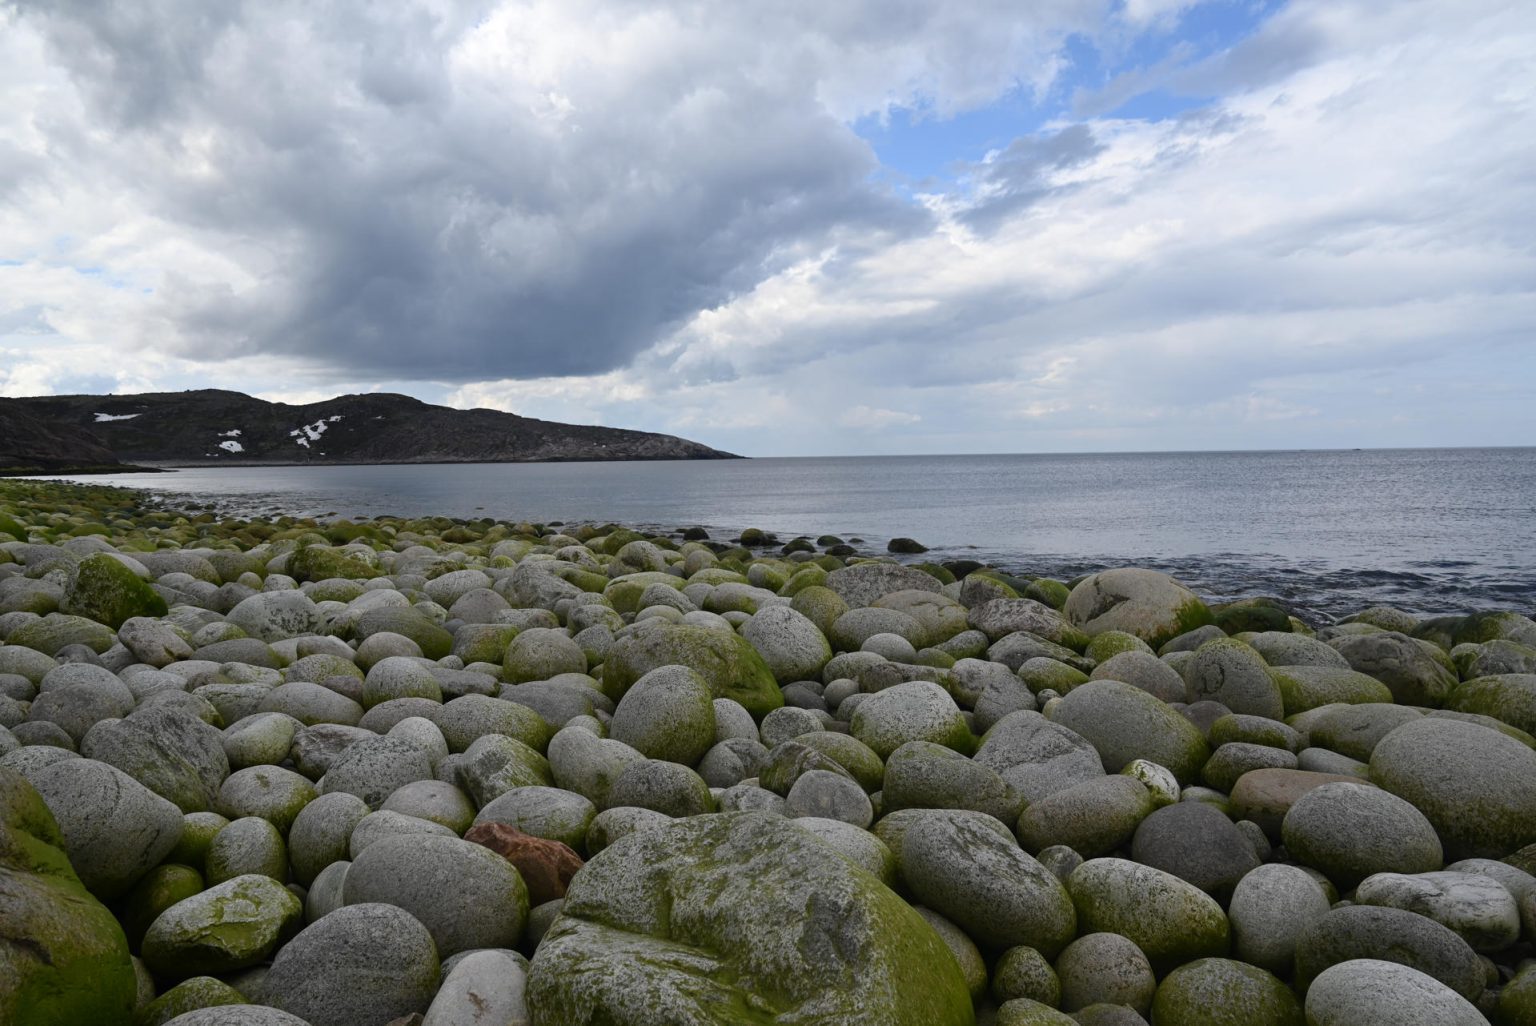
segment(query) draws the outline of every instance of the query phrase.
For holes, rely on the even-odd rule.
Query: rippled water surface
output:
[[[1495,449],[907,457],[789,458],[696,462],[217,468],[107,478],[112,483],[189,495],[244,514],[440,515],[544,521],[607,521],[670,529],[700,523],[721,539],[751,525],[788,537],[829,533],[865,539],[878,552],[893,535],[914,537],[934,550],[925,558],[974,558],[1032,576],[1068,577],[1108,565],[1147,564],[1172,572],[1209,597],[1274,594],[1318,614],[1340,614],[1380,600],[1427,613],[1477,607],[1536,608],[1536,448]]]

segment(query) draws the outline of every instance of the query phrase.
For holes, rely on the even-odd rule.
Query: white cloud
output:
[[[1315,445],[1530,441],[1536,424],[1536,180],[1536,15],[1504,2],[1388,5],[1291,0],[1250,39],[1194,65],[1155,68],[1104,93],[1162,83],[1221,96],[1209,109],[1166,120],[1065,119],[995,148],[960,177],[907,202],[870,180],[876,158],[849,122],[904,107],[930,118],[1060,86],[1065,35],[1166,30],[1188,4],[1171,0],[1065,0],[1029,7],[911,3],[720,5],[501,2],[478,21],[429,6],[370,8],[228,7],[228,21],[157,33],[169,15],[149,5],[113,10],[111,24],[1,12],[0,131],[0,394],[223,385],[297,403],[346,391],[401,390],[552,419],[678,432],[748,454]]]
[[[843,426],[863,430],[877,430],[899,425],[908,425],[917,423],[922,419],[919,415],[909,412],[859,405],[849,409],[839,416],[838,423]]]

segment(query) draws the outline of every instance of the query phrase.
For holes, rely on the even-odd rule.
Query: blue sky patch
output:
[[[1179,74],[1251,36],[1284,5],[1280,0],[1208,0],[1173,16],[1152,22],[1131,35],[1117,36],[1112,28],[1094,39],[1077,33],[1066,38],[1061,52],[1068,64],[1047,94],[1037,98],[1021,86],[987,106],[944,117],[928,107],[892,110],[887,117],[868,116],[853,123],[855,131],[872,145],[882,165],[877,178],[914,191],[939,191],[994,149],[1001,149],[1020,136],[1036,133],[1049,123],[1109,117],[1156,121],[1178,116],[1217,99],[1179,87]],[[1122,20],[1116,23],[1123,34],[1134,31]]]

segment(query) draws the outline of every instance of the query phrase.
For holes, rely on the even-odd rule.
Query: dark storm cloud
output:
[[[360,8],[225,7],[218,16],[176,5],[99,5],[60,12],[27,7],[93,112],[117,137],[108,151],[91,135],[74,136],[72,157],[118,176],[152,214],[193,233],[244,271],[233,286],[228,275],[171,274],[157,293],[178,350],[205,360],[261,353],[306,357],[372,374],[453,380],[597,373],[623,365],[687,318],[751,288],[791,258],[814,250],[835,229],[919,232],[929,215],[880,194],[868,182],[875,161],[867,146],[817,102],[814,80],[773,73],[773,55],[719,52],[680,31],[672,54],[645,53],[646,41],[616,33],[551,71],[520,50],[515,18],[504,37],[475,38],[489,9],[436,17],[399,5]],[[505,63],[475,57],[474,46],[508,47]]]

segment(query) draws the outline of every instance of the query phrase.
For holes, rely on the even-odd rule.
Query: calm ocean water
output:
[[[973,558],[1031,576],[1066,577],[1113,565],[1148,565],[1166,570],[1213,599],[1270,594],[1327,617],[1385,601],[1422,613],[1496,607],[1536,609],[1536,448],[1493,449],[820,458],[766,458],[742,461],[220,468],[90,479],[193,497],[242,514],[429,515],[565,522],[606,521],[670,530],[699,523],[723,540],[752,525],[782,536],[831,534],[864,539],[875,553],[893,536],[914,537],[933,549],[926,558]]]

